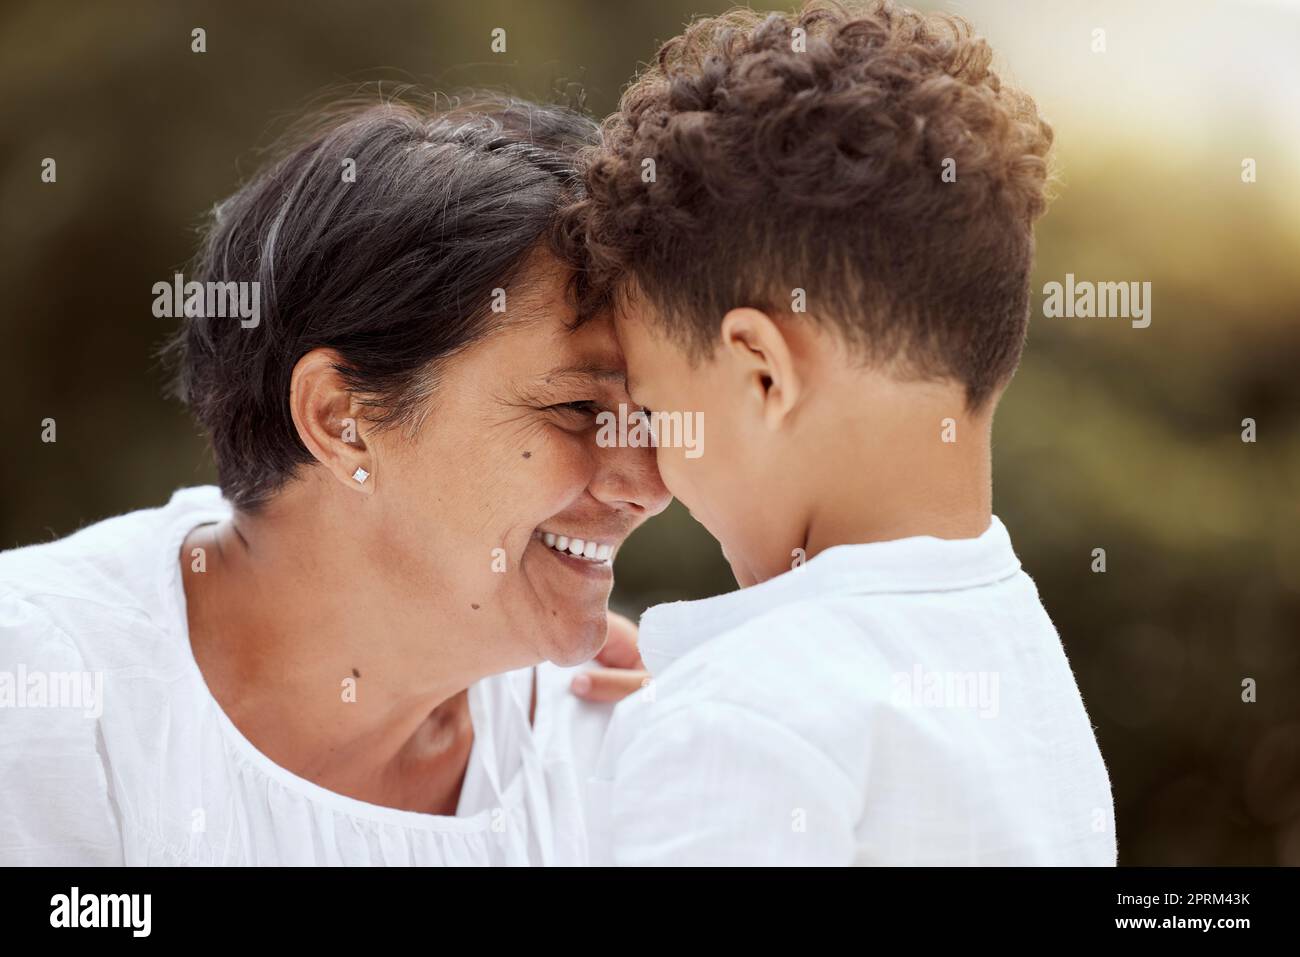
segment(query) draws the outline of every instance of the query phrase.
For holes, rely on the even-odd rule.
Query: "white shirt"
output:
[[[99,523],[62,540],[0,554],[0,865],[381,865],[579,864],[587,858],[581,791],[610,709],[568,695],[569,670],[540,665],[535,727],[528,720],[533,668],[495,676],[469,687],[469,705],[475,737],[456,816],[439,816],[378,806],[331,792],[277,765],[247,741],[213,698],[191,653],[179,561],[181,542],[195,526],[227,517],[231,507],[211,487],[181,490],[165,508],[135,512]]]
[[[589,792],[593,864],[1113,865],[1117,859],[1109,778],[1062,645],[1029,577],[1021,570],[1004,527],[997,518],[976,540],[946,541],[930,537],[834,547],[778,578],[716,598],[652,607],[641,620],[641,649],[655,681],[616,708]]]

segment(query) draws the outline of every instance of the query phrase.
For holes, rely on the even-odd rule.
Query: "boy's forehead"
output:
[[[626,342],[629,338],[640,339],[649,333],[654,316],[649,303],[643,300],[627,303],[621,302],[611,308],[612,325],[620,343]]]
[[[609,310],[617,326],[625,322],[644,322],[655,319],[659,316],[653,299],[645,293],[636,277],[629,275],[622,278],[614,287],[610,301]]]
[[[628,310],[615,310],[614,326],[619,344],[629,368],[629,387],[633,378],[644,378],[654,373],[655,369],[664,363],[674,364],[673,343],[666,336],[652,305],[644,302]]]

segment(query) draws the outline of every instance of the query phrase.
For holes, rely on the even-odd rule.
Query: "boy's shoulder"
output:
[[[851,703],[855,713],[890,702],[893,675],[915,656],[915,595],[865,595],[815,596],[774,607],[699,642],[654,675],[660,701],[684,705],[697,700],[730,701],[760,710],[777,710],[786,715],[792,706],[813,707],[823,716],[839,702]]]
[[[697,645],[657,673],[647,687],[618,705],[611,734],[615,738],[658,734],[676,724],[720,720],[737,729],[738,738],[762,736],[779,726],[841,769],[850,780],[858,780],[865,769],[856,766],[864,735],[877,709],[889,707],[892,673],[888,658],[839,600],[811,599],[776,607]]]
[[[788,728],[856,778],[869,748],[864,745],[889,729],[935,730],[933,713],[914,707],[915,672],[961,675],[1004,674],[1012,681],[1017,661],[1056,661],[1060,643],[1026,574],[1019,572],[992,585],[946,592],[854,592],[814,595],[782,603],[711,634],[708,629],[675,648],[677,655],[656,668],[654,653],[645,654],[655,676],[650,686],[618,706],[615,723],[627,739],[674,723],[687,724],[724,709],[730,722],[751,723],[756,734],[772,722]]]
[[[702,641],[655,676],[666,693],[705,694],[715,698],[729,688],[731,694],[749,703],[756,699],[782,701],[791,696],[804,696],[810,685],[829,690],[839,687],[859,695],[872,692],[870,677],[889,667],[887,657],[868,622],[853,607],[854,599],[818,597],[792,602],[773,608]]]

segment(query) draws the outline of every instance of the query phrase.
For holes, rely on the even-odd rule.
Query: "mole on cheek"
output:
[[[360,675],[359,671],[355,668],[352,669],[352,674],[355,678],[359,678],[361,676]]]
[[[525,451],[521,454],[524,459],[527,459],[531,457],[531,452],[529,451]]]
[[[471,604],[471,608],[474,610],[479,610],[480,606],[481,605],[475,604]]]

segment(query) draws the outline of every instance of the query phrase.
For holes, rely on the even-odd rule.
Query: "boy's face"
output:
[[[656,456],[664,485],[718,541],[742,588],[787,570],[790,564],[779,557],[791,553],[782,538],[780,510],[773,506],[773,468],[779,468],[779,440],[765,428],[740,374],[721,349],[713,357],[692,362],[685,348],[663,332],[655,324],[648,305],[641,302],[616,312],[615,327],[626,362],[628,393],[634,403],[659,414],[679,413],[692,419],[697,440],[693,449],[682,443],[672,444],[663,426]]]

